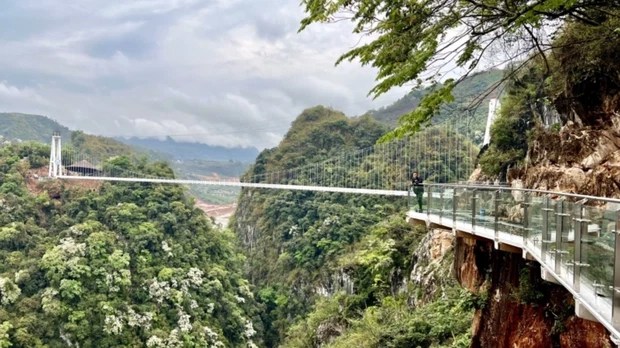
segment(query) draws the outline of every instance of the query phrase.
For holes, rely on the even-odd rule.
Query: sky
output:
[[[71,128],[94,134],[112,136],[171,136],[177,140],[198,142],[229,147],[254,146],[260,149],[277,145],[293,120],[306,108],[321,104],[354,116],[389,104],[407,93],[408,87],[398,88],[375,100],[366,95],[375,83],[375,71],[356,62],[333,65],[339,56],[359,43],[360,38],[351,34],[351,23],[316,24],[298,34],[299,23],[304,14],[298,0],[85,0],[78,1],[48,0],[4,0],[0,15],[0,112],[19,112],[45,115]]]

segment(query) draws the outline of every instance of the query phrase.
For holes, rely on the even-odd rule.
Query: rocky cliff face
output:
[[[574,314],[574,303],[571,294],[560,286],[543,281],[540,276],[540,267],[536,262],[524,260],[521,255],[495,250],[491,241],[457,237],[455,241],[455,252],[454,273],[461,285],[476,294],[479,300],[472,327],[472,347],[567,347],[613,347],[608,333],[601,324],[578,318]]]
[[[423,304],[433,298],[437,293],[441,293],[442,289],[448,285],[452,277],[450,265],[453,259],[453,247],[454,237],[452,231],[438,228],[431,228],[419,244],[412,256],[415,264],[408,278],[403,279],[403,284],[411,283],[421,291],[416,292],[417,296],[413,300],[415,305]]]
[[[605,125],[591,126],[572,123],[561,128],[559,132],[546,131],[540,130],[534,133],[528,153],[527,164],[525,168],[508,174],[510,177],[522,179],[525,187],[609,197],[620,197],[620,118],[614,116],[611,122]]]

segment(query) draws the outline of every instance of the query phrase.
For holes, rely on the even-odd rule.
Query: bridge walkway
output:
[[[524,258],[537,261],[541,266],[542,278],[561,285],[574,296],[576,316],[600,322],[611,332],[611,338],[616,344],[620,344],[620,235],[620,200],[607,198],[495,186],[432,184],[425,187],[425,206],[423,212],[416,212],[413,207],[414,199],[410,200],[411,208],[407,217],[410,222],[423,222],[430,226],[437,226],[449,229],[460,236],[485,239],[493,242],[496,249],[521,253]]]

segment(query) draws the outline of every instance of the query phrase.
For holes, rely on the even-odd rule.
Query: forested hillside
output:
[[[468,295],[457,288],[456,283],[445,276],[449,271],[449,257],[432,262],[420,255],[420,260],[411,257],[415,250],[428,248],[429,241],[424,235],[424,229],[416,229],[404,223],[404,213],[408,208],[406,199],[364,195],[244,189],[241,194],[239,204],[233,224],[246,255],[246,271],[261,307],[261,316],[267,346],[307,347],[324,346],[331,342],[341,347],[355,345],[357,341],[366,339],[378,346],[403,347],[430,344],[464,344],[467,340],[468,319],[471,312]],[[279,146],[262,152],[247,177],[319,162],[345,150],[356,149],[372,145],[386,129],[369,116],[350,120],[342,113],[323,107],[313,107],[300,114]],[[329,168],[331,174],[359,180],[375,171],[371,161],[359,168]],[[437,311],[430,323],[443,326],[434,333],[428,332],[430,326],[418,326],[428,313]],[[302,172],[291,182],[302,183],[312,182],[311,172]],[[412,273],[414,269],[431,279],[423,285]],[[443,289],[424,296],[426,291],[434,288],[436,276]],[[425,308],[417,311],[411,306],[415,302]],[[459,320],[451,321],[450,313],[459,314]],[[408,173],[411,168],[392,168],[396,172],[403,170]],[[446,299],[443,304],[433,302],[440,297]],[[368,329],[384,334],[374,336]],[[416,163],[421,167],[428,167],[429,163]],[[452,135],[437,133],[438,138]]]
[[[105,159],[114,156],[125,155],[123,156],[140,155],[150,155],[154,158],[153,154],[146,151],[138,151],[130,146],[108,137],[87,134],[81,131],[73,131],[69,139],[68,146],[65,146],[67,153],[75,152],[84,155],[93,156],[99,159]]]
[[[261,344],[261,338],[253,326],[257,313],[248,282],[241,275],[242,257],[235,249],[234,237],[230,232],[216,229],[180,187],[145,184],[93,184],[55,181],[35,182],[29,169],[46,165],[49,146],[34,144],[12,144],[0,148],[0,347],[253,347]],[[165,164],[143,162],[140,167],[126,168],[164,177],[172,176],[172,171]],[[116,156],[109,164],[126,167],[130,161]]]
[[[449,121],[458,121],[469,126],[472,134],[479,133],[484,133],[488,111],[489,99],[498,97],[501,91],[500,84],[506,71],[493,69],[474,74],[468,77],[453,89],[454,101],[443,105],[438,115],[434,116],[431,123],[435,124]],[[392,104],[377,110],[372,110],[368,113],[381,122],[391,127],[395,126],[400,116],[409,113],[418,106],[423,97],[427,95],[440,86],[415,89],[397,101]]]
[[[146,157],[150,159],[165,160],[172,162],[176,176],[191,179],[202,179],[215,176],[234,177],[240,176],[254,159],[259,151],[255,148],[241,149],[229,149],[193,143],[180,143],[170,140],[164,141],[134,138],[128,139],[117,139],[101,136],[88,134],[80,130],[73,131],[53,120],[44,116],[14,113],[0,113],[0,140],[5,139],[9,141],[35,141],[49,144],[53,133],[59,132],[62,138],[65,161],[86,156],[92,156],[96,159],[103,159],[117,155]],[[230,203],[236,200],[239,190],[235,188],[218,188],[202,186],[191,186],[191,194],[199,199],[208,203]]]
[[[499,115],[491,130],[491,142],[488,149],[480,158],[481,171],[488,176],[522,180],[529,188],[554,189],[570,192],[610,197],[620,197],[620,184],[616,179],[620,173],[620,132],[618,127],[620,111],[620,52],[619,13],[617,9],[597,18],[601,24],[567,23],[551,44],[553,48],[546,55],[534,54],[517,74],[509,80]]]
[[[68,128],[49,118],[44,116],[24,114],[20,113],[0,113],[0,135],[6,139],[11,140],[33,141],[37,141],[45,143],[49,143],[53,132],[59,132],[63,138],[68,140],[71,136],[71,132]]]

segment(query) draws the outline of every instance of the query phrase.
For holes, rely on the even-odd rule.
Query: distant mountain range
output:
[[[133,146],[161,153],[167,155],[176,160],[194,160],[227,161],[253,162],[258,155],[259,151],[256,147],[243,148],[239,147],[235,148],[228,148],[221,146],[214,146],[198,143],[178,142],[168,137],[164,140],[152,138],[141,138],[133,137],[131,138],[116,138],[117,140]]]
[[[178,160],[199,160],[220,161],[253,162],[258,154],[258,148],[227,148],[220,146],[212,146],[204,144],[194,143],[177,142],[172,139],[160,140],[152,138],[143,139],[135,138],[116,138],[116,139],[86,134],[80,131],[72,131],[65,126],[45,116],[19,113],[0,113],[0,136],[10,141],[34,141],[49,143],[53,132],[59,132],[63,139],[63,144],[72,144],[88,152],[93,153],[100,149],[103,156],[125,154],[129,151],[128,144],[141,152],[158,153],[153,156]]]

